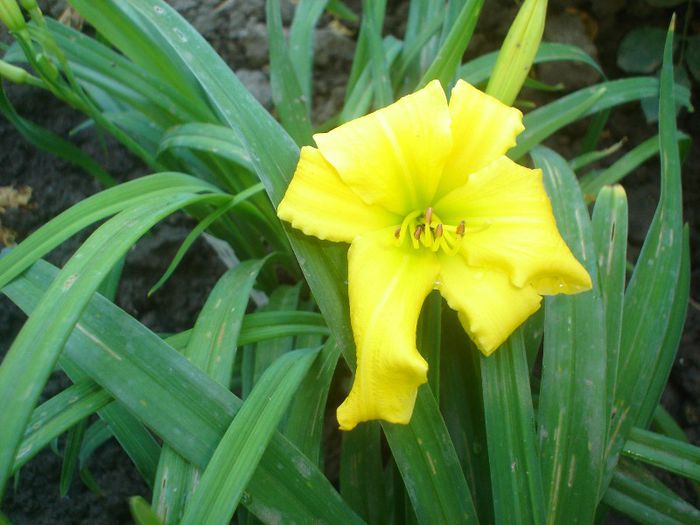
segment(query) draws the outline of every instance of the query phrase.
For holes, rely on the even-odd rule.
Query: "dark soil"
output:
[[[89,464],[103,494],[93,494],[77,479],[65,499],[58,495],[60,460],[49,448],[23,468],[15,490],[9,489],[2,507],[14,524],[118,524],[130,522],[127,499],[134,494],[150,498],[149,490],[119,447],[112,441],[97,450]],[[187,256],[169,283],[150,299],[145,295],[164,270],[193,223],[183,215],[175,215],[162,223],[129,253],[116,303],[154,330],[171,332],[189,328],[213,285],[226,268],[206,242],[200,240]],[[80,169],[29,146],[7,122],[0,119],[0,184],[32,187],[32,206],[7,211],[0,219],[3,226],[13,229],[20,240],[66,208],[99,190],[99,185]],[[263,1],[174,0],[170,1],[203,33],[260,101],[271,108]],[[641,23],[665,28],[672,11],[649,8],[643,1],[605,0],[551,1],[546,40],[575,43],[598,59],[610,78],[622,77],[615,60],[619,43],[627,31]],[[663,401],[695,444],[700,444],[700,354],[696,351],[700,335],[700,310],[692,299],[680,350]],[[343,33],[326,20],[316,34],[315,118],[320,122],[331,116],[341,103],[354,49],[353,30]],[[638,251],[657,202],[659,163],[653,160],[639,169],[624,182],[630,201],[630,248]],[[82,116],[40,91],[9,86],[8,91],[20,114],[64,135],[82,122]],[[70,139],[99,160],[116,179],[127,180],[147,173],[143,165],[110,139],[87,128]],[[685,218],[691,225],[691,253],[693,264],[691,297],[700,298],[698,269],[700,195],[699,152],[696,146],[683,166]],[[497,48],[517,8],[512,0],[494,0],[487,2],[468,55],[472,57]],[[602,147],[626,137],[630,148],[655,134],[655,126],[646,123],[638,104],[617,109],[606,129]],[[562,82],[571,90],[595,83],[598,76],[584,67],[558,64],[537,69],[540,80],[551,83]],[[4,354],[26,318],[6,297],[0,295],[0,356]],[[586,126],[575,124],[548,144],[567,157],[575,156]],[[387,12],[386,30],[401,35],[407,11],[405,2],[392,1]],[[57,248],[47,259],[61,266],[90,232],[84,232]],[[700,136],[699,121],[682,112],[679,127],[693,137]],[[57,373],[47,386],[46,398],[66,385],[66,379]],[[54,16],[60,15],[65,5],[61,0],[40,3]],[[693,493],[683,481],[671,480],[672,487],[693,502]],[[284,23],[291,21],[291,6],[284,2]],[[625,523],[624,517],[610,516],[607,523]],[[696,34],[700,28],[696,19],[690,27]]]

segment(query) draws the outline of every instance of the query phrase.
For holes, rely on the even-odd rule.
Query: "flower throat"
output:
[[[465,230],[465,220],[460,221],[457,225],[445,224],[434,212],[432,207],[428,207],[425,211],[417,210],[406,216],[400,226],[396,228],[394,235],[397,240],[397,246],[401,245],[409,238],[413,248],[418,249],[423,247],[435,252],[441,249],[451,256],[458,252]]]

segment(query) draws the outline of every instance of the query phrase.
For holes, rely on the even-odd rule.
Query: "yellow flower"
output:
[[[351,430],[359,422],[376,419],[406,424],[411,418],[418,387],[427,381],[427,364],[416,348],[416,324],[423,302],[432,289],[438,289],[451,308],[455,309],[466,332],[484,354],[489,355],[540,306],[541,294],[574,293],[591,288],[590,277],[560,237],[542,181],[541,171],[523,167],[503,156],[523,129],[521,113],[459,80],[448,103],[438,80],[382,109],[314,137],[318,148],[304,147],[293,179],[278,209],[278,216],[309,235],[332,241],[351,243],[348,254],[350,315],[357,353],[357,368],[351,392],[336,413],[342,430]]]

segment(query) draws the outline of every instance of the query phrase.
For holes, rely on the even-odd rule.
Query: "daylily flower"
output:
[[[416,326],[421,307],[430,290],[438,289],[451,308],[455,309],[466,332],[485,355],[491,354],[510,334],[540,307],[541,295],[578,292],[591,288],[590,277],[560,237],[542,179],[541,171],[520,166],[504,156],[523,128],[521,113],[459,80],[448,103],[439,81],[434,81],[421,90],[375,112],[314,136],[318,148],[304,147],[293,178],[278,209],[278,216],[309,235],[332,241],[348,243],[350,317],[357,351],[357,368],[351,392],[336,413],[342,430],[351,430],[359,422],[376,419],[405,424],[411,419],[418,386],[426,382],[428,365],[416,348]]]

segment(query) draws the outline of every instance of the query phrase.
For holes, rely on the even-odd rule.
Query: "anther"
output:
[[[443,232],[443,226],[440,222],[436,227],[434,233],[436,239],[440,238],[442,236]]]
[[[420,225],[418,226],[417,226],[414,232],[414,238],[417,240],[419,240],[423,232],[423,227],[424,226]]]
[[[426,210],[425,215],[425,223],[429,226],[431,225],[432,219],[433,211],[432,207],[428,207]]]
[[[394,234],[395,238],[399,239],[401,231],[401,227],[399,227],[395,230]]]
[[[455,233],[460,237],[464,235],[465,231],[465,221],[463,220],[457,225]]]

